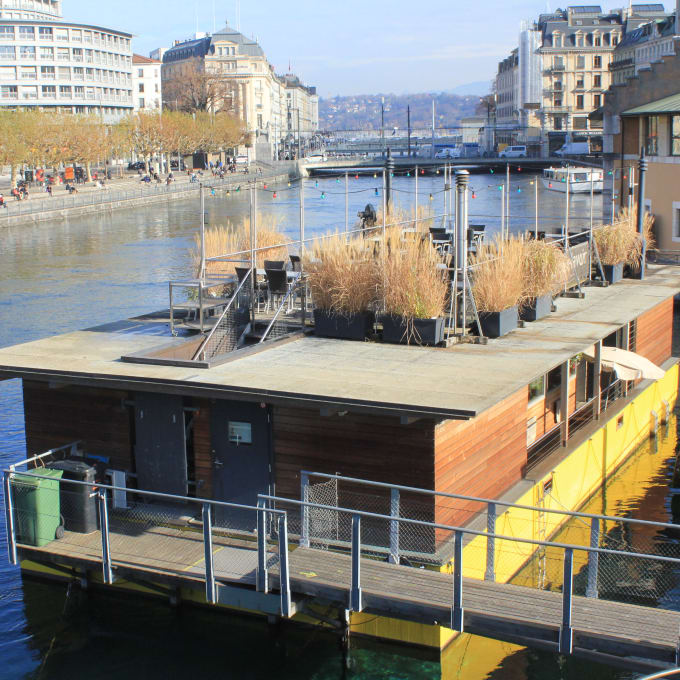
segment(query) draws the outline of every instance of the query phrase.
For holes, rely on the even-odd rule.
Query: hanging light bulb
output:
[[[288,185],[289,189],[291,187],[291,183],[289,180]]]
[[[373,176],[373,178],[377,178],[377,173],[374,173]]]
[[[501,185],[498,186],[499,191],[502,191],[503,190],[503,186]]]
[[[425,174],[425,170],[423,169],[421,169],[421,175],[424,175]]]
[[[552,182],[549,182],[548,187],[548,188],[552,188],[553,184],[552,186]]]
[[[490,168],[490,173],[493,174],[494,174],[494,169],[492,168]]]
[[[433,196],[430,192],[429,196],[429,200],[431,201],[433,200]]]
[[[394,177],[394,173],[392,173],[394,172],[390,173],[390,177],[394,178],[392,177]]]
[[[519,187],[517,187],[517,193],[521,193],[521,188]]]
[[[359,179],[359,175],[357,174],[355,174],[355,179],[359,180],[357,179]]]
[[[317,189],[319,185],[318,181],[315,181],[315,186]]]
[[[534,185],[534,181],[530,181],[530,185],[533,186]]]
[[[375,195],[376,197],[379,196],[379,192],[378,188],[375,188]]]
[[[227,191],[227,197],[231,196],[230,195],[230,191]]]
[[[441,174],[440,173],[439,169],[437,169],[436,172],[437,175]]]
[[[269,186],[265,183],[264,182],[263,188],[266,190],[268,187]]]
[[[324,193],[322,190],[321,197],[323,199],[327,198],[326,197],[325,191]]]
[[[475,192],[473,190],[471,197],[472,199],[476,199],[476,197],[477,197]]]
[[[613,174],[611,170],[607,172],[608,176],[611,176]]]
[[[521,166],[520,168],[519,166],[517,169],[518,172],[521,172],[522,170]]]
[[[336,180],[336,183],[340,184],[338,183],[340,183],[340,179],[338,177]]]
[[[277,197],[277,192],[273,192],[273,199],[276,199]]]
[[[410,171],[407,172],[407,177],[408,177],[412,176],[410,175]]]

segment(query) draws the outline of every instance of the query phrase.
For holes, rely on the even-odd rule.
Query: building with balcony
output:
[[[520,143],[519,134],[533,131],[536,141],[535,155],[548,156],[568,140],[589,140],[595,149],[602,147],[602,133],[600,121],[589,119],[589,114],[602,105],[604,93],[611,83],[611,65],[615,50],[628,34],[651,21],[667,19],[668,15],[661,4],[635,5],[605,13],[600,6],[571,6],[566,9],[540,15],[531,28],[523,27],[517,59],[517,76],[512,87],[509,82],[506,59],[500,63],[495,87],[513,109],[512,116],[515,129],[507,143]],[[533,41],[524,45],[525,55],[521,54],[523,33],[530,33]],[[504,109],[504,118],[499,117],[499,125],[507,125],[509,120]],[[522,88],[532,92],[532,96],[522,95]],[[532,66],[522,73],[523,63]],[[536,61],[540,59],[541,66],[537,69]]]
[[[61,19],[61,2],[51,0],[0,0],[0,107],[36,107],[43,110],[70,113],[94,113],[106,120],[115,120],[133,111],[131,34],[97,26],[69,23]]]
[[[161,69],[161,61],[146,57],[134,53],[132,58],[133,70],[132,72],[134,105],[135,111],[158,111],[162,109],[162,92]]]
[[[166,105],[172,107],[178,104],[170,100],[172,88],[167,87],[168,83],[190,77],[191,72],[196,71],[214,75],[222,84],[223,90],[219,105],[213,104],[211,108],[231,111],[244,121],[250,140],[250,148],[255,150],[256,157],[268,161],[278,157],[284,147],[304,149],[318,129],[318,98],[315,88],[306,86],[294,75],[277,76],[260,45],[227,25],[223,29],[212,35],[198,34],[192,39],[176,43],[164,53],[161,74]]]

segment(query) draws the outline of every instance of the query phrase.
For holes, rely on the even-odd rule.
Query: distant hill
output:
[[[458,86],[449,91],[452,92],[450,93],[462,96],[483,96],[487,94],[491,91],[491,85],[490,81],[478,81]]]
[[[473,95],[460,95],[448,93],[422,93],[405,95],[386,94],[339,96],[331,98],[321,98],[319,104],[319,126],[321,130],[379,130],[381,126],[381,98],[385,100],[385,128],[390,130],[396,127],[404,131],[407,127],[407,107],[411,106],[411,128],[430,128],[432,123],[432,100],[435,100],[436,120],[436,127],[456,127],[461,118],[475,115],[480,96]]]

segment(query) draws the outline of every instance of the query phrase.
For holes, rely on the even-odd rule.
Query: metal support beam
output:
[[[280,583],[281,616],[287,618],[291,617],[291,597],[289,571],[288,548],[288,540],[287,517],[285,514],[280,514],[278,520],[279,542],[279,561]]]
[[[392,564],[399,564],[400,560],[399,555],[399,523],[398,519],[400,515],[400,489],[390,488],[390,516],[396,519],[390,520],[390,547],[389,562]]]
[[[98,493],[98,499],[100,520],[100,524],[102,547],[102,561],[103,579],[104,583],[110,585],[113,583],[113,578],[109,534],[108,510],[107,501],[107,489],[100,489]]]
[[[599,419],[601,412],[601,399],[602,395],[601,386],[602,361],[601,357],[602,349],[602,342],[600,339],[595,345],[595,358],[593,371],[595,406],[595,418]]]
[[[569,438],[569,361],[565,361],[561,366],[561,390],[560,394],[561,412],[561,436],[562,446],[566,446]]]
[[[457,530],[454,535],[454,561],[453,584],[453,604],[451,614],[451,629],[460,632],[464,631],[463,587],[463,581],[462,558],[463,553],[462,546],[463,532]]]
[[[202,508],[203,533],[204,543],[205,579],[206,597],[206,601],[211,604],[215,604],[217,600],[216,593],[216,587],[214,575],[213,552],[212,525],[212,506],[208,503],[203,503]]]
[[[10,471],[4,471],[4,491],[5,501],[6,523],[8,546],[8,559],[13,566],[18,564],[15,527],[14,522],[14,514],[12,490],[11,475]]]
[[[257,534],[258,556],[258,563],[256,579],[256,588],[258,592],[268,593],[267,557],[267,543],[266,520],[266,502],[262,499],[258,499],[258,508],[262,508],[257,514]]]
[[[566,548],[564,557],[562,619],[562,625],[559,634],[559,652],[562,654],[571,654],[573,649],[572,609],[573,589],[573,548]]]
[[[309,507],[305,504],[309,503],[309,475],[303,472],[301,475],[301,501],[306,505],[303,505],[301,510],[302,516],[302,522],[300,542],[300,547],[309,547],[310,543],[310,526]]]
[[[353,515],[352,520],[351,553],[351,586],[349,606],[349,611],[362,612],[362,598],[360,569],[361,553],[361,519],[360,515]]]
[[[488,503],[487,512],[487,544],[486,563],[485,580],[495,582],[495,535],[497,511],[495,503]]]
[[[591,598],[598,598],[598,577],[599,553],[591,550],[588,554],[587,583],[586,592],[586,597]],[[591,518],[590,548],[598,548],[600,536],[600,520],[597,518]]]
[[[648,167],[648,162],[645,155],[645,149],[642,147],[638,166],[639,170],[638,197],[637,232],[642,242],[640,266],[640,279],[645,279],[646,242],[644,235],[645,199],[645,191],[646,175]]]

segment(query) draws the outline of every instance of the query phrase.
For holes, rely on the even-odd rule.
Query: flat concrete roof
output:
[[[530,323],[500,339],[489,341],[488,345],[459,344],[447,349],[412,347],[371,342],[352,342],[307,336],[288,343],[273,344],[259,353],[249,354],[209,369],[125,363],[119,357],[150,350],[170,341],[168,325],[142,317],[0,349],[0,377],[18,377],[144,391],[180,393],[199,396],[264,402],[285,405],[436,418],[469,418],[485,410],[680,291],[680,267],[669,265],[649,266],[645,281],[626,280],[609,287],[584,287],[585,299],[558,298],[557,311],[542,321]]]

